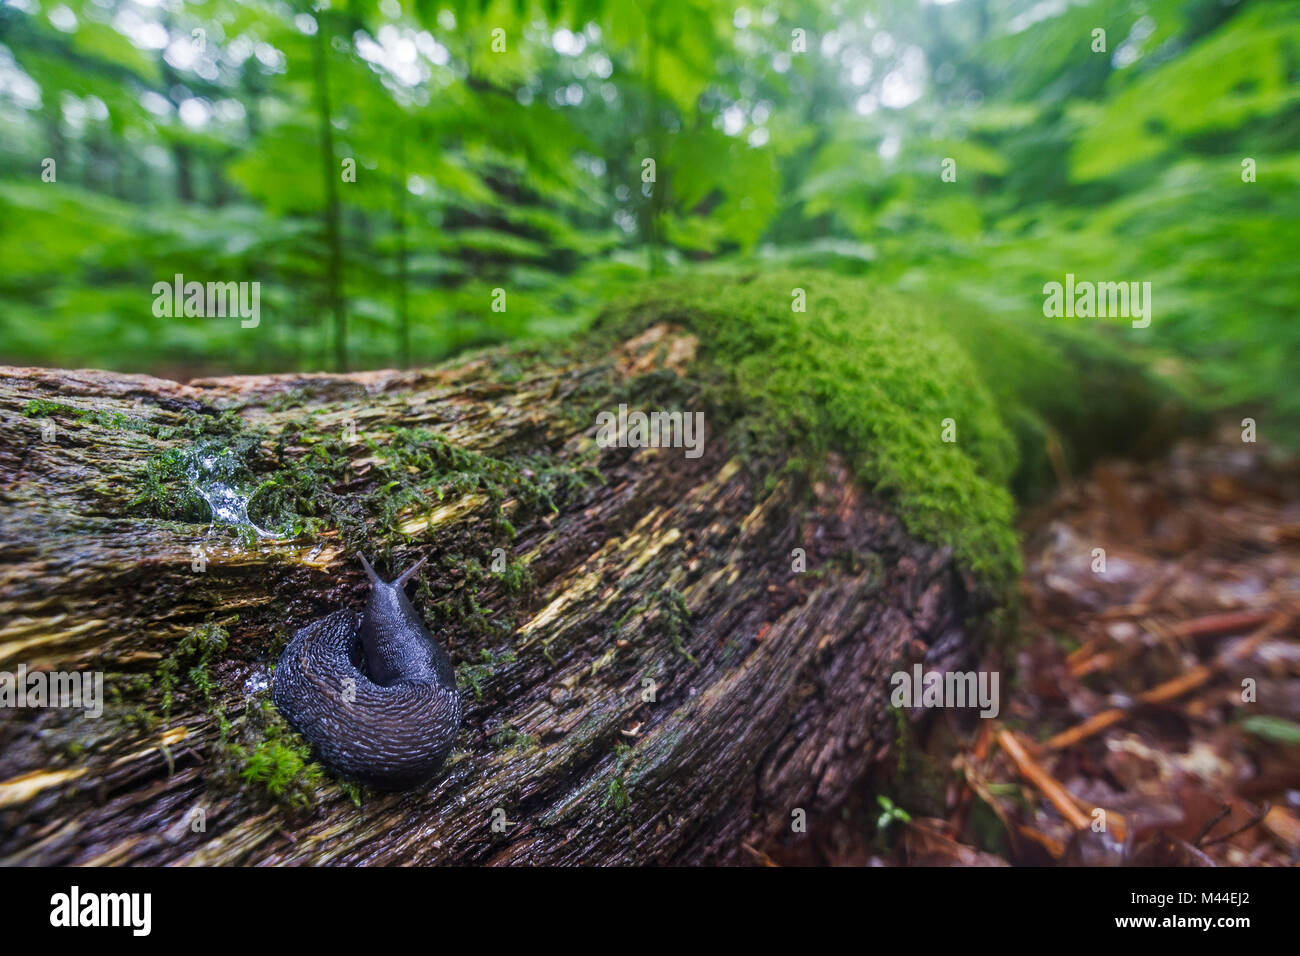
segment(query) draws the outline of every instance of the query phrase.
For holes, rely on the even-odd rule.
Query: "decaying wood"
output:
[[[398,425],[428,427],[461,447],[495,455],[538,454],[566,463],[591,450],[594,427],[571,414],[592,391],[651,371],[646,343],[666,339],[658,367],[689,373],[690,342],[662,329],[593,363],[541,360],[508,377],[491,354],[433,370],[342,375],[239,377],[179,384],[141,376],[32,369],[0,369],[0,670],[101,671],[121,692],[99,721],[65,709],[0,710],[0,861],[8,863],[755,863],[781,845],[818,838],[889,756],[898,728],[888,705],[889,675],[941,643],[948,664],[975,650],[983,600],[944,551],[910,538],[888,506],[853,485],[835,463],[810,489],[732,454],[723,422],[710,421],[705,455],[692,461],[678,449],[603,449],[594,459],[603,478],[563,501],[558,511],[521,517],[511,548],[531,573],[532,587],[519,599],[491,580],[476,600],[510,627],[484,636],[429,617],[460,669],[492,656],[444,774],[423,789],[400,794],[365,794],[359,808],[334,778],[326,775],[308,812],[291,813],[247,787],[213,778],[214,710],[193,688],[180,687],[167,718],[151,725],[125,718],[132,707],[161,712],[158,685],[144,681],[194,627],[210,620],[228,629],[230,644],[212,670],[215,702],[232,720],[262,698],[278,640],[310,619],[362,601],[365,575],[336,535],[245,544],[223,526],[140,517],[130,508],[145,461],[176,440],[54,413],[54,438],[45,441],[32,399],[121,413],[161,425],[226,404],[273,431],[312,412],[320,429],[337,429],[350,417],[364,437]],[[487,505],[472,493],[403,516],[410,539],[390,560],[473,550]],[[418,607],[465,586],[455,569],[431,563]],[[655,594],[680,593],[690,619],[676,636]],[[792,571],[791,551],[806,548],[807,573]],[[273,399],[292,390],[302,404],[282,409]],[[196,545],[208,555],[206,572],[191,569]],[[792,831],[792,814],[806,813],[807,833]],[[205,830],[191,826],[194,808],[204,809]],[[366,448],[352,466],[364,478]]]

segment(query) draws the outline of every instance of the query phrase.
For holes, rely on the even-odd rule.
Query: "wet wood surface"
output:
[[[680,449],[592,449],[594,424],[573,414],[591,389],[644,373],[651,361],[629,346],[589,365],[539,360],[503,376],[498,359],[480,356],[434,370],[343,375],[242,377],[179,383],[103,372],[0,369],[0,670],[103,671],[108,703],[97,721],[69,708],[0,708],[0,861],[11,864],[752,863],[761,847],[801,840],[796,817],[810,830],[832,826],[875,769],[891,760],[898,727],[888,704],[890,673],[930,655],[959,663],[976,650],[982,604],[945,552],[910,538],[890,508],[855,487],[833,459],[811,488],[734,455],[716,422],[703,456],[689,460]],[[320,776],[307,809],[286,808],[252,785],[215,774],[219,714],[236,726],[267,699],[270,669],[288,632],[338,607],[360,607],[365,577],[337,531],[248,542],[218,523],[143,517],[133,505],[147,461],[184,438],[159,438],[159,429],[225,407],[273,435],[307,415],[321,431],[352,427],[361,435],[347,474],[361,488],[388,428],[420,426],[477,453],[593,462],[602,477],[566,497],[556,510],[522,516],[508,548],[532,580],[518,595],[490,576],[471,598],[498,627],[482,633],[439,615],[469,585],[448,555],[476,554],[486,566],[488,504],[476,493],[438,497],[400,516],[405,538],[380,557],[403,566],[423,554],[431,559],[413,599],[462,672],[478,667],[455,749],[443,773],[426,787],[399,794],[362,793],[359,804],[331,774]],[[224,627],[230,641],[211,666],[211,700],[182,680],[166,707],[157,671],[179,643],[207,622]],[[666,333],[669,355],[689,354],[690,344]],[[121,428],[116,412],[149,428]],[[796,570],[795,548],[806,552],[806,570]]]

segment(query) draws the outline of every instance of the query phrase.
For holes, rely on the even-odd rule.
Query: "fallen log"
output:
[[[969,664],[987,640],[1017,568],[1008,485],[1016,449],[974,367],[936,325],[855,284],[825,276],[809,295],[809,316],[790,316],[790,276],[659,289],[614,311],[574,346],[483,352],[430,370],[212,378],[183,384],[118,372],[0,369],[0,672],[103,674],[103,716],[68,707],[0,707],[0,862],[11,864],[308,863],[748,863],[827,832],[893,762],[901,714],[889,708],[890,674],[923,660],[932,668]],[[277,655],[297,627],[364,599],[363,554],[386,573],[428,557],[411,598],[454,661],[466,712],[448,764],[431,784],[403,793],[375,793],[325,771],[272,707],[268,686]],[[620,407],[705,412],[707,438],[697,450],[597,440],[597,415]],[[943,440],[944,418],[955,419],[958,441]]]

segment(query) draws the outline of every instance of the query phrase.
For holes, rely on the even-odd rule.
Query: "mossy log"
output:
[[[968,665],[987,638],[998,592],[938,536],[915,533],[894,497],[867,488],[858,465],[826,442],[798,469],[734,420],[701,361],[710,339],[674,305],[588,340],[581,350],[495,351],[418,371],[236,377],[181,383],[94,371],[0,369],[0,670],[103,672],[107,705],[99,720],[69,708],[0,708],[0,862],[12,864],[623,863],[747,862],[833,831],[846,808],[869,803],[870,780],[891,764],[901,716],[889,707],[890,674],[923,659],[936,668]],[[411,598],[452,655],[466,702],[465,719],[448,765],[432,783],[407,793],[371,793],[322,769],[276,715],[266,687],[280,648],[295,629],[339,607],[360,607],[366,586],[358,551],[387,572],[429,555]],[[593,415],[639,396],[643,407],[709,407],[708,438],[698,459],[677,448],[599,447]]]

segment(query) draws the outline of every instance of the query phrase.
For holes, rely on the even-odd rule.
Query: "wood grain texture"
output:
[[[748,863],[746,849],[807,839],[789,828],[793,809],[806,811],[810,830],[828,827],[891,753],[897,725],[888,705],[890,673],[917,660],[960,665],[978,648],[981,615],[990,607],[943,551],[910,538],[888,506],[852,484],[834,458],[812,486],[731,454],[724,422],[710,421],[705,455],[692,461],[673,449],[603,449],[595,460],[603,478],[563,500],[558,511],[520,516],[511,548],[531,573],[532,587],[517,597],[491,578],[474,599],[506,628],[477,634],[437,617],[430,603],[464,589],[464,576],[432,559],[414,600],[462,673],[488,654],[498,661],[469,695],[457,743],[440,778],[411,793],[366,795],[360,808],[327,776],[307,813],[289,813],[245,787],[213,778],[213,707],[191,688],[178,689],[167,719],[147,728],[122,717],[130,707],[160,708],[158,684],[121,693],[97,722],[65,710],[0,710],[0,861],[19,864]],[[659,370],[642,337],[594,363],[541,358],[504,377],[499,356],[477,356],[434,371],[245,377],[178,383],[102,372],[0,369],[0,669],[103,670],[110,689],[153,672],[183,637],[209,619],[226,627],[230,644],[212,668],[215,701],[232,721],[265,695],[269,670],[284,634],[332,610],[362,606],[366,578],[334,534],[245,545],[221,527],[137,516],[130,506],[145,460],[169,443],[153,435],[55,415],[57,437],[45,442],[27,403],[34,399],[117,412],[162,425],[227,402],[272,433],[307,414],[324,430],[351,418],[364,436],[398,425],[428,427],[459,447],[499,455],[542,454],[563,463],[590,453],[595,423],[574,416],[586,394]],[[393,562],[482,550],[486,504],[472,494],[440,501],[431,493],[427,506],[402,516],[411,539],[394,549]],[[689,345],[664,330],[655,353],[688,376]],[[359,447],[348,482],[365,486],[370,450]],[[194,545],[208,551],[207,572],[190,570]],[[206,831],[193,833],[188,816],[196,806],[206,813]],[[792,572],[791,550],[807,551],[807,573]],[[292,389],[302,403],[278,410],[274,398]],[[673,611],[678,594],[690,616]]]

